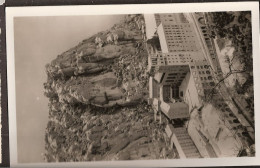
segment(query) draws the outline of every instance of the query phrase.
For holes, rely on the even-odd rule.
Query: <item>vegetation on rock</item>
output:
[[[172,158],[177,157],[175,153],[166,146],[167,140],[163,127],[153,121],[152,109],[147,105],[146,101],[148,94],[148,76],[146,70],[148,56],[143,44],[142,39],[141,24],[144,24],[143,15],[127,15],[124,20],[114,26],[109,30],[97,34],[83,41],[78,45],[63,53],[46,66],[46,72],[48,76],[47,82],[44,84],[45,94],[49,99],[49,121],[46,129],[45,144],[45,158],[47,162],[58,161],[78,161],[111,160],[151,159],[168,158]]]

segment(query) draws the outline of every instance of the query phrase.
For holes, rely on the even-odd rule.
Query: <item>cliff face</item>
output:
[[[166,158],[173,158],[177,156],[173,151],[169,151],[166,145],[168,143],[163,128],[153,121],[152,109],[147,105],[146,100],[148,96],[148,74],[146,73],[147,59],[147,54],[142,41],[144,30],[144,23],[142,15],[127,15],[124,20],[114,26],[109,30],[97,34],[83,41],[74,47],[60,55],[54,60],[50,64],[46,65],[46,72],[48,76],[47,82],[44,84],[45,94],[49,99],[49,121],[46,129],[45,146],[46,151],[45,156],[46,161],[76,161],[109,160],[153,159]]]

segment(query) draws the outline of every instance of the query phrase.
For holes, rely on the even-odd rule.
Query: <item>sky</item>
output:
[[[18,156],[18,162],[24,163],[39,162],[44,162],[43,158],[41,154],[44,152],[44,137],[48,119],[48,99],[43,94],[43,83],[46,81],[47,77],[45,73],[45,65],[55,58],[60,54],[77,45],[78,43],[94,34],[104,30],[107,30],[120,20],[123,16],[119,15],[115,16],[105,15],[107,16],[64,16],[18,17],[14,18],[14,34],[15,56],[16,95],[17,130]]]

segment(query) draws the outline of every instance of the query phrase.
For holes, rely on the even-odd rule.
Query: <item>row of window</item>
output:
[[[173,31],[165,31],[165,34],[172,35],[175,33],[182,33],[189,34],[187,33],[192,34],[194,33],[191,31],[189,31],[185,30],[187,31],[181,30],[177,30]],[[195,36],[190,36],[192,37],[193,37]],[[185,36],[188,37],[189,37],[189,36]]]
[[[179,43],[177,42],[181,43],[185,42],[187,44],[191,44],[189,43],[196,44],[196,41],[195,40],[191,40],[187,41],[188,40],[184,40],[180,39],[182,40],[177,40],[176,38],[172,39],[171,38],[167,38],[167,42],[170,43]],[[168,35],[167,37],[169,37]]]
[[[174,57],[167,57],[167,60],[172,60],[177,59],[175,60],[180,59],[191,59],[191,57],[187,56],[183,56],[179,57],[178,56]]]
[[[191,38],[195,36],[191,36],[194,34],[192,33],[188,33],[184,31],[168,31],[166,32],[165,30],[165,34],[169,36],[171,36],[178,37],[175,35],[179,35],[181,37],[187,37]]]
[[[177,57],[167,57],[167,60],[171,60],[178,59],[180,58],[176,56]]]
[[[211,74],[210,71],[206,70],[208,71],[199,71],[199,74]]]
[[[186,61],[184,60],[180,60],[182,61],[169,61],[170,65],[172,63],[186,63]]]
[[[165,31],[172,32],[194,32],[190,29],[186,29],[174,28],[170,28],[172,29],[168,28],[169,29],[165,28]]]
[[[183,46],[190,47],[196,47],[195,43],[196,44],[195,40],[194,42],[190,41],[180,41],[182,40],[178,41],[177,40],[175,41],[168,41],[168,44],[174,44],[177,46],[185,47]]]
[[[192,26],[189,24],[175,24],[173,25],[163,25],[163,27],[168,28],[181,28],[185,27],[189,28]]]
[[[184,63],[188,61],[189,62],[193,59],[189,58],[182,58],[180,59],[175,59],[177,60],[172,59],[168,59],[169,64],[170,63],[174,63],[174,62],[178,63],[179,60],[181,63]]]
[[[185,44],[189,45],[187,44],[191,45],[194,44],[192,45],[196,45],[196,40],[191,40],[190,38],[188,42],[188,40],[185,39],[187,38],[177,38],[173,37],[175,38],[167,38],[167,43],[180,43]],[[173,36],[169,36],[167,37],[171,37]]]
[[[179,57],[187,56],[191,56],[191,54],[168,54],[165,56],[170,57],[174,57],[181,56]]]
[[[184,34],[186,33],[177,32],[173,32],[170,34],[177,35],[183,35],[180,37],[186,37]],[[175,36],[174,35],[174,37],[175,37]]]
[[[204,81],[211,80],[209,81],[213,80],[212,76],[207,76],[209,77],[201,77],[199,78],[203,81],[206,80]],[[198,78],[197,77],[193,78],[195,79],[196,82]]]
[[[200,77],[201,80],[213,80],[212,76],[207,76],[209,77]]]
[[[207,65],[199,65],[201,66],[196,66],[197,69],[208,69],[210,67]],[[195,69],[195,66],[191,66],[191,69]]]
[[[180,38],[176,36],[169,36],[167,37],[174,38],[174,40],[184,40],[184,38]],[[186,39],[186,38],[185,37],[185,39]]]
[[[196,43],[188,43],[190,42],[186,43],[183,43],[183,41],[168,41],[168,46],[174,46],[183,47],[192,48],[196,48]]]
[[[168,45],[170,47],[177,50],[178,48],[178,50],[182,49],[186,49],[184,48],[189,49],[192,48],[190,47],[195,48],[197,48],[195,46],[191,46],[191,47],[187,46],[179,45],[170,45],[172,44]],[[187,51],[189,51],[188,49]]]
[[[187,31],[193,30],[191,28],[179,27],[163,27],[165,31],[166,30],[177,31],[186,31],[189,30]]]
[[[170,35],[170,37],[175,37],[175,39],[181,38],[180,39],[187,37],[185,36],[180,36],[179,34],[173,33],[177,35]]]
[[[193,42],[194,41],[195,43],[195,40],[192,39],[195,39],[194,36],[185,36],[171,35],[167,34],[166,38],[168,38],[166,39],[170,41],[175,40],[184,40],[187,42],[190,42],[188,41]],[[189,41],[186,40],[188,38]]]
[[[190,47],[186,47],[188,46],[182,47],[176,46],[168,45],[171,52],[174,52],[172,51],[177,52],[194,52],[199,50],[195,49],[197,48],[193,46],[192,48]]]

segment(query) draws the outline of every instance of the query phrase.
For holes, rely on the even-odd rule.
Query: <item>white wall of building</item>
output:
[[[189,105],[189,111],[195,106],[199,107],[200,106],[199,97],[197,90],[195,86],[195,82],[192,75],[191,75],[189,71],[186,76],[182,82],[180,86],[180,92],[182,91],[183,93],[184,101],[188,103]]]
[[[149,80],[149,98],[153,98],[154,97],[153,94],[153,77],[150,77]]]
[[[147,39],[151,39],[153,36],[157,28],[156,24],[155,15],[153,14],[144,14],[145,23],[146,27],[146,35]]]
[[[158,33],[160,44],[162,53],[168,53],[169,52],[167,42],[165,36],[166,38],[165,34],[164,29],[162,24],[161,23],[158,27],[157,33]]]

